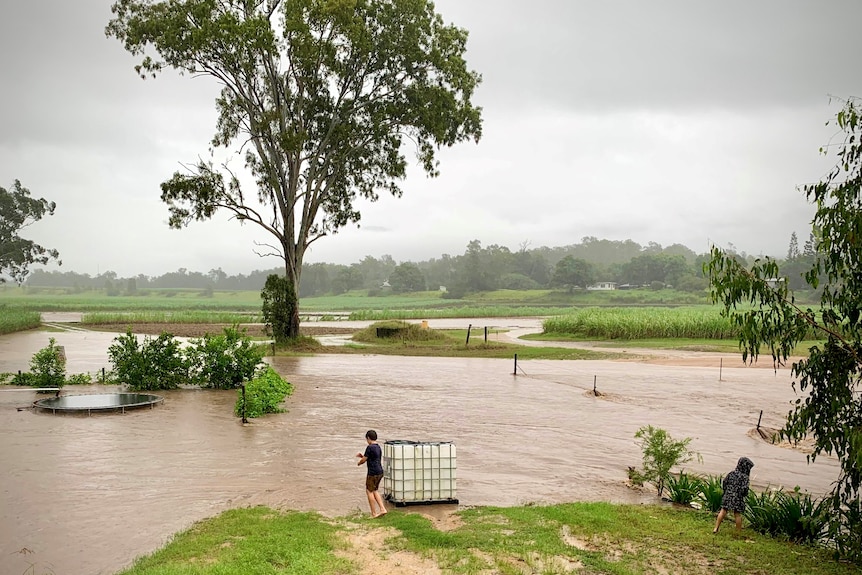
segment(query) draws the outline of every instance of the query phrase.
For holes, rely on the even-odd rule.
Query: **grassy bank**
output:
[[[738,536],[729,525],[716,536],[711,533],[714,517],[711,513],[663,505],[616,505],[605,503],[573,503],[547,506],[533,505],[507,508],[481,507],[459,511],[449,523],[454,529],[440,532],[425,516],[393,508],[384,518],[373,520],[358,515],[329,520],[312,513],[279,512],[264,508],[236,509],[200,523],[175,537],[166,547],[140,560],[123,575],[186,575],[216,573],[224,575],[275,574],[357,574],[365,572],[439,572],[457,574],[583,573],[593,575],[627,575],[661,573],[738,575],[754,573],[776,575],[843,575],[860,573],[859,568],[834,561],[826,550],[784,542],[746,529]]]

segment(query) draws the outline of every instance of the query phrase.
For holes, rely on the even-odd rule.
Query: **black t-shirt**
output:
[[[371,476],[378,475],[383,475],[384,473],[381,461],[382,455],[381,445],[374,443],[367,445],[364,455],[367,459],[367,475]]]

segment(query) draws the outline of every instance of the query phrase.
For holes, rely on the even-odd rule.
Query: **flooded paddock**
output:
[[[454,441],[457,446],[457,494],[462,506],[598,500],[621,502],[655,502],[654,493],[626,488],[626,466],[640,464],[641,453],[632,436],[639,427],[649,424],[666,429],[674,438],[693,437],[691,445],[704,459],[685,466],[692,472],[716,474],[729,472],[742,454],[756,462],[751,477],[755,487],[786,486],[822,493],[838,475],[837,461],[823,458],[808,466],[801,451],[767,444],[751,433],[763,409],[763,426],[779,427],[794,398],[788,370],[728,367],[701,367],[606,361],[519,361],[519,375],[514,376],[512,360],[323,355],[275,360],[274,367],[297,387],[283,414],[261,418],[244,427],[232,413],[236,392],[195,390],[160,392],[165,402],[151,409],[123,414],[61,415],[16,410],[37,398],[33,391],[0,393],[0,486],[0,573],[23,574],[30,564],[64,575],[111,574],[164,544],[173,533],[227,508],[260,504],[339,515],[365,509],[364,468],[356,466],[355,453],[364,447],[364,432],[373,427],[382,440]],[[70,333],[0,336],[0,371],[12,371],[19,355],[29,357],[53,336],[66,348],[69,372],[94,371],[107,364],[106,349],[114,334]],[[70,393],[104,393],[103,385],[70,389]],[[602,397],[591,395],[594,379]]]

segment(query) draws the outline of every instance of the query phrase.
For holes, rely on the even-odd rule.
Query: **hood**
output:
[[[754,464],[749,458],[745,457],[741,457],[738,461],[736,468],[736,470],[748,475],[750,471]]]

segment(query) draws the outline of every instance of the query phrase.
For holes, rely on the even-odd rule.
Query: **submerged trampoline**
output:
[[[85,413],[89,414],[93,412],[124,412],[128,410],[150,407],[162,402],[164,398],[158,395],[139,393],[124,393],[92,394],[72,395],[53,397],[34,401],[34,407],[36,411],[45,410],[54,413]]]

